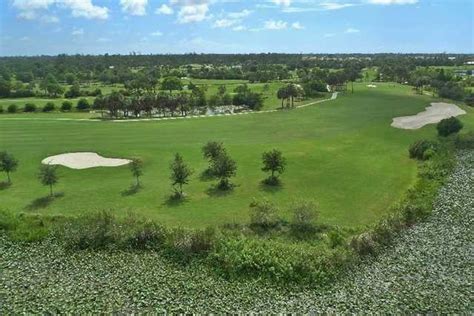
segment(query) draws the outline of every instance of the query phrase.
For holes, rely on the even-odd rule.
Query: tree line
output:
[[[209,167],[202,173],[206,178],[218,180],[213,189],[221,191],[228,191],[233,189],[235,185],[230,180],[236,175],[237,167],[236,161],[231,157],[221,142],[211,141],[202,146],[202,153],[204,158],[209,162]],[[184,160],[181,154],[176,153],[170,164],[170,180],[173,193],[170,198],[179,200],[185,198],[184,186],[189,184],[190,178],[195,172]],[[265,185],[272,186],[279,186],[281,183],[279,176],[285,171],[286,164],[286,160],[283,156],[281,151],[274,149],[262,154],[262,170],[270,175],[261,182]],[[53,187],[58,183],[60,178],[57,172],[58,166],[56,165],[45,164],[40,166],[38,174],[39,181],[45,186],[49,187],[49,197],[53,199],[54,195]],[[11,174],[18,170],[19,161],[10,153],[4,151],[0,153],[0,172],[5,172],[8,180],[0,183],[2,187],[9,187],[12,183],[12,179]],[[140,178],[143,176],[143,161],[135,157],[129,164],[129,168],[132,175],[135,180],[128,192],[136,193],[142,186]]]

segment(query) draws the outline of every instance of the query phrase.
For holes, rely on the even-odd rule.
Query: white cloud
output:
[[[304,29],[304,26],[301,25],[300,22],[295,22],[293,23],[292,23],[291,27],[294,29],[300,30]]]
[[[247,29],[245,26],[241,25],[237,26],[231,29],[234,31],[243,31]]]
[[[108,19],[108,8],[104,7],[96,6],[92,4],[92,0],[57,0],[57,2],[62,4],[70,9],[73,16],[76,17],[83,17],[89,19]]]
[[[148,0],[120,0],[120,4],[122,8],[122,12],[123,11],[129,14],[137,16],[142,16],[146,14],[146,8],[148,4]]]
[[[289,7],[291,4],[292,0],[272,0],[273,3],[277,5],[282,6]]]
[[[360,31],[360,30],[353,28],[347,28],[345,31],[345,33],[359,33]]]
[[[193,4],[190,2],[185,2],[186,4],[181,7],[178,13],[178,22],[183,24],[186,23],[199,22],[204,20],[208,18],[207,14],[209,10],[209,6],[208,3]]]
[[[372,4],[387,5],[397,5],[410,4],[414,4],[418,3],[418,0],[368,0],[368,2]]]
[[[20,37],[20,41],[28,41],[31,39],[29,37],[25,36],[21,38]]]
[[[152,36],[158,37],[163,35],[164,34],[160,31],[156,31],[149,34]]]
[[[271,30],[282,30],[287,28],[288,24],[289,23],[279,20],[278,21],[272,20],[266,20],[264,24],[264,29]]]
[[[228,17],[232,19],[241,19],[246,17],[250,15],[253,11],[245,9],[239,12],[232,12],[227,14]]]
[[[324,2],[319,5],[325,10],[337,10],[353,6],[355,5],[351,3],[344,3],[328,2]]]
[[[37,11],[48,10],[53,4],[60,8],[69,9],[73,17],[82,17],[90,19],[108,19],[108,8],[94,5],[91,0],[13,0],[13,6],[20,11],[17,17],[28,19],[35,19],[41,16]]]
[[[55,16],[51,15],[44,15],[40,17],[40,21],[44,23],[51,23],[51,24],[55,23],[59,23],[59,18]]]
[[[155,12],[157,14],[170,15],[174,13],[174,12],[173,8],[165,4],[164,4],[157,8]]]
[[[220,20],[216,20],[213,24],[213,27],[216,28],[227,28],[232,26],[238,23],[240,21],[236,20],[224,19],[218,19]]]
[[[80,36],[84,35],[84,30],[81,28],[74,28],[72,32],[71,31],[71,35],[76,36]]]

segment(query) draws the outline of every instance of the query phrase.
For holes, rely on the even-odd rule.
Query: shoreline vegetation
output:
[[[468,194],[472,185],[472,170],[474,139],[472,134],[453,138],[443,144],[447,151],[439,151],[439,155],[420,163],[418,181],[390,216],[365,232],[351,239],[364,244],[362,248],[345,247],[346,251],[367,250],[351,257],[359,265],[349,265],[338,274],[338,279],[315,291],[313,284],[295,287],[295,283],[285,283],[285,290],[277,283],[258,278],[241,283],[239,279],[214,276],[206,266],[210,253],[219,256],[215,249],[191,254],[182,247],[188,242],[199,250],[205,249],[213,233],[203,231],[194,233],[179,231],[160,235],[175,241],[173,248],[156,250],[151,236],[158,236],[159,227],[149,223],[129,235],[131,223],[119,222],[106,213],[62,223],[60,231],[48,232],[45,219],[9,219],[2,213],[1,253],[3,274],[2,281],[9,280],[3,291],[6,312],[123,312],[164,311],[183,312],[212,311],[216,312],[257,309],[261,311],[354,312],[380,311],[417,312],[464,312],[469,309],[469,301],[465,294],[464,271],[457,271],[469,262],[468,255],[459,251],[469,244],[465,223],[472,215],[473,197]],[[28,231],[44,228],[41,240],[30,242],[13,241],[12,236],[18,238],[27,233],[19,227],[29,220]],[[425,269],[433,270],[421,261],[436,254],[438,265],[447,266],[443,271],[436,270],[432,283],[426,280]],[[12,296],[8,289],[22,292],[21,298]],[[86,280],[83,273],[87,269],[92,277]],[[97,300],[95,294],[111,292]],[[405,278],[421,278],[415,283]],[[35,280],[46,283],[40,288]],[[183,264],[183,254],[190,260]],[[59,283],[63,291],[55,291]],[[262,252],[255,255],[266,259]],[[449,260],[456,260],[455,265],[449,264]],[[93,218],[95,225],[88,226]],[[278,256],[285,257],[282,253],[278,250]],[[452,149],[456,147],[456,159]],[[14,262],[23,262],[21,267]],[[234,238],[231,233],[226,239]],[[430,216],[433,204],[434,214]],[[456,259],[449,258],[455,253]],[[444,287],[439,293],[438,286]],[[39,225],[31,226],[32,221]]]
[[[232,224],[198,230],[167,227],[131,214],[126,219],[120,219],[107,211],[75,217],[29,215],[25,213],[15,214],[4,211],[0,212],[0,228],[13,240],[35,242],[45,239],[53,240],[72,252],[91,251],[151,251],[171,262],[188,265],[203,264],[227,279],[254,278],[263,279],[280,284],[301,284],[321,286],[329,284],[343,268],[367,255],[373,255],[386,247],[399,232],[430,216],[432,204],[439,189],[443,184],[453,168],[455,150],[473,148],[474,137],[472,133],[440,138],[435,152],[428,159],[419,162],[417,180],[397,205],[391,208],[383,219],[360,233],[334,226],[318,224],[313,217],[317,215],[316,206],[303,200],[294,204],[291,210],[299,220],[286,221],[279,217],[279,207],[265,200],[251,202],[248,224]]]

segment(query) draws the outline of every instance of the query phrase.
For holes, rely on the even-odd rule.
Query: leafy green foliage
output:
[[[438,132],[438,135],[441,136],[446,137],[452,134],[458,133],[463,127],[462,123],[459,119],[455,117],[451,117],[451,118],[441,120],[437,125],[436,127]]]
[[[428,140],[420,140],[415,142],[410,146],[409,150],[409,154],[410,158],[412,158],[420,160],[427,160],[433,156],[439,146],[436,142]]]

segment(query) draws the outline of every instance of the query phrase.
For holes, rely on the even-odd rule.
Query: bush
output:
[[[451,118],[441,120],[437,125],[437,127],[438,135],[441,136],[446,137],[452,134],[458,133],[463,127],[462,123],[458,118],[454,117],[449,117]]]
[[[90,105],[87,99],[83,98],[80,98],[78,102],[76,108],[79,111],[85,111],[89,110],[90,106]]]
[[[419,140],[412,144],[409,149],[409,157],[413,159],[424,160],[431,158],[436,151],[438,147],[438,143],[428,140]]]
[[[351,248],[358,254],[361,255],[366,255],[375,253],[376,248],[376,244],[372,237],[373,236],[369,233],[367,232],[353,237],[350,243]]]
[[[267,200],[261,201],[253,201],[250,205],[250,211],[251,209],[250,218],[250,223],[251,227],[255,228],[259,228],[265,230],[276,227],[280,220],[277,214],[279,209],[273,204]]]
[[[9,113],[15,113],[19,110],[18,109],[17,105],[13,104],[12,104],[8,106],[7,111]]]
[[[298,234],[302,234],[315,231],[315,226],[314,222],[318,216],[317,207],[315,203],[311,201],[300,201],[295,203],[292,207],[293,216],[291,224],[293,231]]]
[[[458,136],[455,140],[455,144],[457,148],[462,149],[474,149],[474,132],[469,132],[469,133],[462,135],[458,135]]]
[[[177,229],[171,232],[169,236],[168,253],[181,259],[188,259],[194,255],[198,255],[207,253],[213,249],[215,243],[216,237],[215,238],[216,233],[213,228],[208,228],[204,230],[198,230],[194,231],[181,229]]]
[[[3,105],[2,107],[0,104],[0,114],[4,113]]]
[[[42,110],[44,112],[50,112],[55,110],[55,104],[53,102],[50,102],[46,103]]]
[[[72,109],[73,104],[69,101],[64,101],[61,106],[60,110],[63,112],[71,111]]]
[[[338,230],[334,229],[328,233],[329,244],[330,248],[335,248],[341,246],[345,244],[345,239],[344,235]]]
[[[25,111],[23,112],[35,112],[37,109],[36,105],[32,103],[29,103],[25,104],[25,106],[23,110]]]

